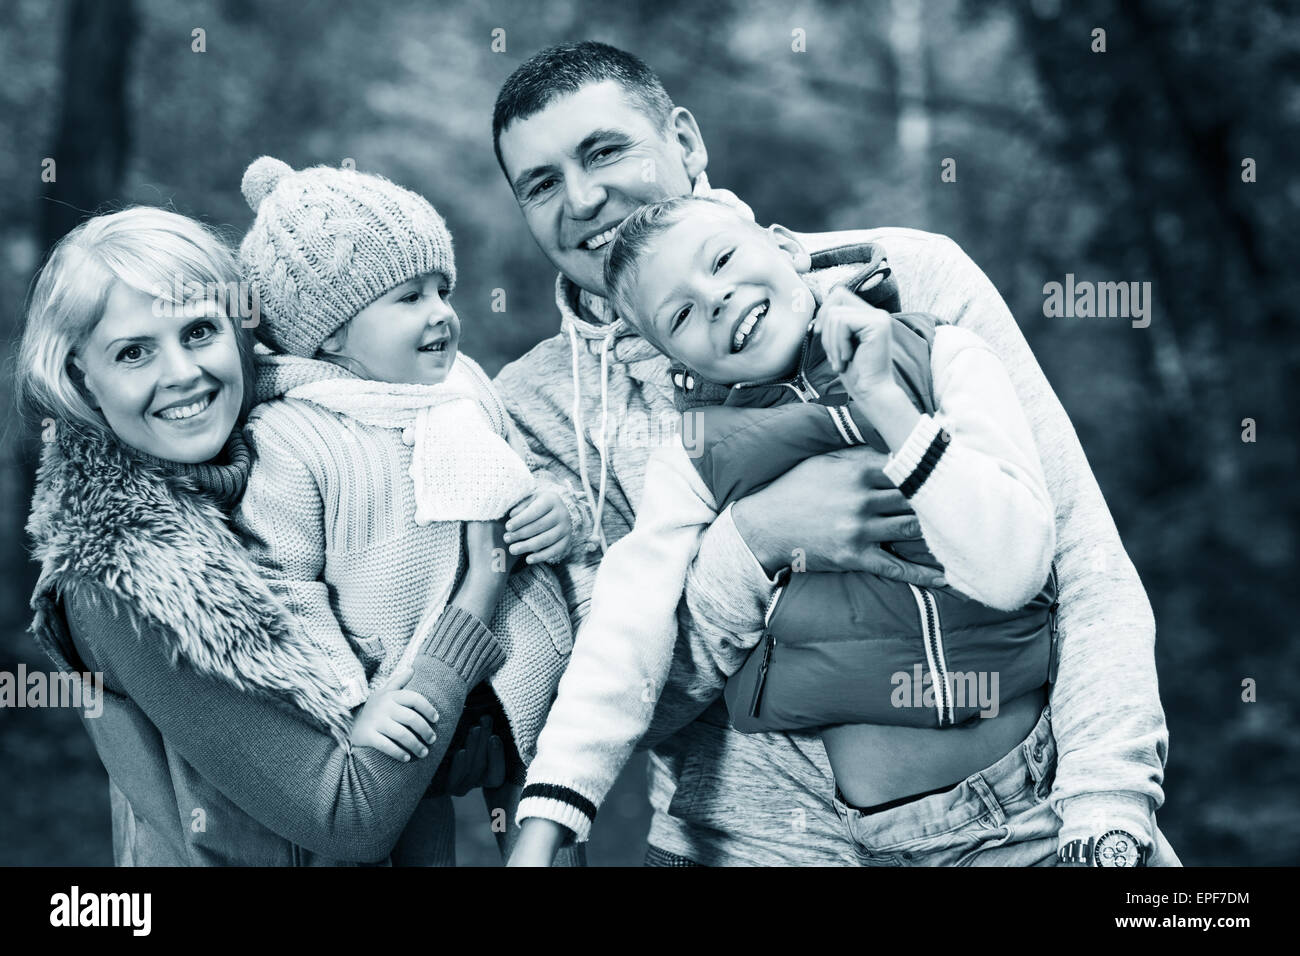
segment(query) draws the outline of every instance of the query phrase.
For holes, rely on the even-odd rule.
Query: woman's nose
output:
[[[202,371],[189,350],[177,344],[173,346],[164,348],[161,355],[159,384],[170,387],[186,385],[196,380],[202,375]]]

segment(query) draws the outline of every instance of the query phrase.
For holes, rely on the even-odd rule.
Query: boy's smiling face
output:
[[[814,309],[814,298],[799,274],[810,269],[809,256],[789,232],[778,225],[766,230],[726,209],[701,204],[653,239],[639,260],[624,295],[635,314],[635,325],[660,349],[712,382],[727,385],[780,378],[793,374]]]

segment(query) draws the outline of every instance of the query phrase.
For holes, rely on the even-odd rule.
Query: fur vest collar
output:
[[[34,636],[55,661],[64,662],[71,656],[56,602],[74,592],[108,598],[129,612],[138,630],[148,625],[169,644],[170,657],[247,692],[265,695],[299,710],[345,742],[351,716],[338,692],[322,676],[330,672],[285,612],[227,522],[227,516],[188,474],[139,457],[115,441],[81,434],[69,423],[59,422],[55,439],[45,445],[27,530],[42,572],[32,600]]]

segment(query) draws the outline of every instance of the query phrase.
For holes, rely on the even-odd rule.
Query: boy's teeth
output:
[[[211,402],[213,396],[210,394],[188,405],[164,409],[157,413],[159,417],[168,420],[177,420],[190,418],[204,411]]]
[[[766,313],[768,309],[768,303],[761,303],[749,312],[738,328],[733,338],[732,349],[733,353],[740,351],[749,335],[757,323]]]
[[[617,226],[615,226],[596,236],[584,241],[583,246],[587,249],[593,251],[602,247],[612,240],[617,230]]]

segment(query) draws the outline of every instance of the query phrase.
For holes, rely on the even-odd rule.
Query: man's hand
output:
[[[428,754],[428,747],[436,738],[434,727],[438,719],[438,713],[424,696],[414,691],[402,689],[415,673],[407,666],[395,672],[383,688],[371,695],[354,721],[350,738],[352,746],[375,748],[398,760],[406,762],[413,758],[422,758]]]
[[[940,571],[905,562],[882,549],[880,543],[922,538],[920,525],[903,495],[880,470],[888,456],[862,445],[811,457],[759,491],[735,503],[732,513],[738,532],[770,576],[801,558],[808,571],[864,571],[922,586],[939,587],[945,583]]]
[[[555,560],[567,550],[572,532],[572,524],[568,510],[557,491],[544,487],[516,505],[511,510],[506,523],[505,540],[512,555],[527,554],[526,562],[530,564]]]

